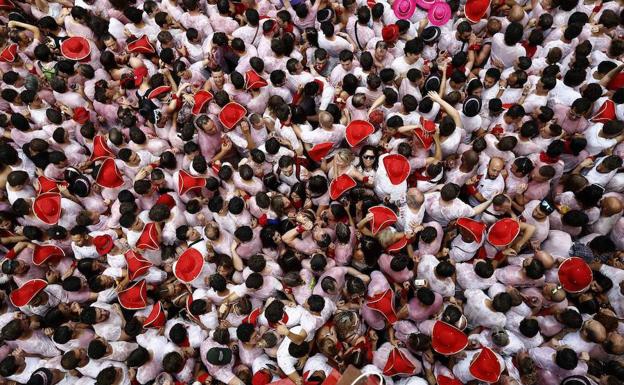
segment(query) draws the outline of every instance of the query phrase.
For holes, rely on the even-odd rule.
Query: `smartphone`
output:
[[[423,287],[427,285],[427,281],[424,279],[415,279],[413,282],[415,287],[418,288]]]

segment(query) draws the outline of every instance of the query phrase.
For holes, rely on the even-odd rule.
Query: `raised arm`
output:
[[[478,205],[473,208],[475,214],[473,215],[478,215],[483,213],[490,205],[492,202],[493,198],[490,199]]]
[[[232,241],[230,252],[231,250],[231,255],[233,263],[233,266],[236,271],[243,271],[244,267],[243,261],[242,260],[236,251],[239,242],[235,241],[233,243]]]
[[[624,64],[621,64],[607,73],[600,81],[600,85],[604,87],[605,87],[610,83],[612,79],[620,73],[624,68]]]
[[[441,105],[444,110],[454,121],[457,128],[462,128],[462,123],[458,111],[452,106],[441,98],[438,94],[433,91],[429,91],[428,96],[434,101]]]
[[[437,130],[436,131],[433,135],[433,137],[435,148],[434,157],[436,161],[438,161],[442,160],[442,150],[440,142],[439,133]]]
[[[513,249],[517,252],[521,250],[523,246],[527,243],[534,233],[535,231],[535,226],[524,222],[519,222],[521,231],[523,235],[514,242]]]
[[[385,95],[382,94],[381,96],[376,99],[369,109],[368,112],[369,116],[372,111],[373,111],[378,107],[382,105],[385,101]]]
[[[41,32],[39,28],[33,25],[17,21],[11,20],[13,21],[9,21],[8,26],[10,28],[14,28],[14,27],[26,29],[34,34],[34,39],[40,42],[42,41],[42,36]]]
[[[368,283],[370,280],[370,276],[366,274],[364,274],[352,267],[347,267],[347,272],[348,274],[359,278],[366,283]]]
[[[373,236],[372,232],[366,227],[366,224],[372,220],[374,214],[368,213],[362,220],[358,222],[357,227],[358,230],[364,235],[369,236]]]
[[[447,69],[448,62],[445,58],[440,65],[440,69],[442,72],[442,76],[439,90],[437,94],[438,95],[442,98],[444,97],[446,92],[447,78],[447,73],[446,69]]]

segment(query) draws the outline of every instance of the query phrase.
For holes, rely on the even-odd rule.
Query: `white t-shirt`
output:
[[[469,324],[476,326],[482,326],[491,328],[496,327],[504,327],[506,323],[506,319],[505,315],[499,312],[494,312],[487,307],[485,302],[490,299],[483,291],[471,289],[465,291],[464,294],[467,299],[464,309],[464,313],[468,320]]]
[[[292,342],[289,338],[284,338],[281,343],[277,351],[277,361],[279,368],[285,373],[283,374],[289,375],[297,371],[296,366],[298,359],[290,355],[288,349]],[[291,329],[292,333],[298,334],[304,329],[300,326],[296,326]]]
[[[596,123],[588,128],[585,132],[585,137],[587,141],[587,145],[585,150],[592,156],[596,155],[601,152],[601,151],[614,146],[617,144],[617,140],[604,138],[599,136],[599,134],[603,127],[603,123]]]

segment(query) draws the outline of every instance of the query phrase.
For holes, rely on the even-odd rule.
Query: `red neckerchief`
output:
[[[303,200],[296,201],[292,201],[291,199],[291,204],[298,210],[302,208],[303,206]]]
[[[144,249],[155,250],[159,249],[160,245],[160,237],[158,231],[156,227],[156,223],[152,222],[147,222],[145,226],[140,235],[136,245],[137,248],[144,250]]]
[[[478,249],[476,256],[480,259],[488,259],[487,254],[487,252],[485,248],[485,244]],[[502,252],[504,250],[498,250],[493,259],[497,261],[500,261],[505,258]],[[505,249],[506,247],[502,248]]]
[[[541,152],[540,155],[540,161],[545,162],[543,163],[553,164],[558,162],[558,157],[556,158],[548,156],[545,152]]]
[[[297,91],[293,97],[292,101],[293,105],[297,105],[300,103],[303,96],[303,95],[302,91]]]
[[[266,213],[265,214],[261,214],[263,215],[259,218],[258,217],[258,222],[263,228],[268,222],[268,217]]]
[[[413,174],[415,179],[418,181],[428,181],[432,179],[429,176],[425,175],[426,168],[420,168],[422,169],[417,169]]]
[[[241,322],[250,324],[255,325],[257,324],[257,321],[261,313],[261,312],[260,308],[256,308]]]
[[[247,9],[247,6],[239,2],[235,2],[234,4],[235,10],[235,14],[239,15],[243,15]]]
[[[446,72],[447,78],[450,78],[454,70],[456,69],[463,73],[465,73],[465,66],[461,66],[456,68],[450,65],[447,68]]]
[[[531,58],[534,56],[537,50],[537,46],[532,45],[527,42],[529,41],[525,41],[521,42],[521,44],[525,49],[528,57]]]
[[[179,344],[182,347],[190,347],[190,342],[188,336]]]
[[[373,348],[374,348],[370,340],[368,339],[364,339],[366,340],[362,343],[356,344],[356,346],[358,346],[363,350],[366,352],[366,358],[368,362],[372,362],[373,360]]]
[[[567,154],[572,154],[571,145],[571,141],[569,140],[565,140],[564,143],[564,153]]]
[[[324,89],[324,83],[320,80],[316,79],[313,81],[319,85],[319,92],[322,93]]]
[[[542,307],[542,309],[535,315],[540,316],[547,316],[552,315],[554,314],[554,310],[553,307],[545,307],[547,308]]]
[[[496,261],[500,261],[504,259],[505,257],[502,249],[495,254],[494,259]]]

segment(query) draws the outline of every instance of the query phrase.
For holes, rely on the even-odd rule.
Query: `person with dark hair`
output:
[[[481,325],[489,328],[502,327],[506,322],[507,318],[505,314],[511,307],[511,297],[508,293],[503,292],[491,297],[486,294],[481,290],[475,289],[469,289],[464,292],[467,299],[466,305],[464,307],[464,313],[470,325]]]
[[[490,62],[495,66],[504,68],[511,67],[517,59],[525,55],[526,51],[520,44],[523,34],[523,28],[522,24],[515,22],[511,22],[507,27],[504,33],[500,32],[494,35],[492,39],[492,44]]]
[[[470,206],[458,199],[460,191],[460,187],[453,183],[448,183],[443,186],[441,190],[428,195],[425,200],[425,207],[428,215],[437,222],[444,226],[451,221],[461,217],[471,217],[483,213],[492,203],[492,198],[474,207]],[[444,211],[440,210],[440,207],[445,207]]]
[[[285,376],[295,384],[320,385],[349,365],[404,382],[510,383],[557,385],[612,385],[624,379],[618,356],[624,352],[618,321],[624,318],[621,252],[624,248],[623,199],[624,71],[620,3],[570,0],[538,1],[530,5],[471,1],[413,5],[407,0],[385,2],[339,1],[166,1],[88,0],[75,3],[0,1],[1,70],[0,213],[0,382],[31,385],[54,385],[66,380],[109,385],[195,383],[267,385]]]
[[[352,52],[356,50],[356,45],[348,34],[335,34],[333,23],[327,21],[320,23],[320,28],[321,34],[318,35],[318,47],[327,51],[330,57],[337,58],[344,49]]]

